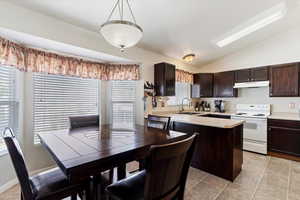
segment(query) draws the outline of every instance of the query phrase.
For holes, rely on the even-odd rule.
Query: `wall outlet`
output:
[[[295,109],[295,104],[296,103],[292,102],[290,103],[289,103],[288,107],[289,105],[289,109]]]

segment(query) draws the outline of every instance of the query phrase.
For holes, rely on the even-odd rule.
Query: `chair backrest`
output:
[[[157,145],[151,146],[149,155],[147,158],[146,171],[145,196],[145,200],[170,199],[174,199],[175,196],[178,199],[182,199],[184,192],[187,176],[193,152],[195,147],[196,135],[195,134],[181,141],[163,145]]]
[[[87,115],[85,116],[75,116],[69,117],[70,125],[70,129],[85,127],[94,126],[99,126],[99,115]]]
[[[166,117],[153,115],[148,115],[148,122],[147,126],[149,127],[156,128],[164,130],[168,130],[169,129],[170,121],[170,117]]]
[[[30,182],[29,175],[24,159],[23,153],[20,146],[18,141],[15,136],[11,128],[7,128],[3,131],[2,135],[8,150],[10,156],[18,178],[21,188],[23,196],[25,200],[30,200],[34,199],[33,194],[32,188]]]

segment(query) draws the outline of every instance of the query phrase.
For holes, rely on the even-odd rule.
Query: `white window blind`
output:
[[[168,105],[181,105],[183,99],[186,98],[190,98],[191,96],[191,85],[188,83],[186,83],[176,82],[175,87],[175,96],[171,97],[169,97],[169,100],[167,102]],[[189,103],[186,101],[185,100],[184,105],[186,105]]]
[[[38,133],[56,130],[65,129],[69,127],[69,116],[86,115],[93,115],[98,114],[98,88],[99,84],[98,80],[92,79],[84,79],[70,76],[52,75],[38,73],[34,73],[33,78],[33,110],[34,132],[35,135],[34,140],[35,145],[40,142],[37,136]]]
[[[112,124],[113,128],[128,129],[132,129],[134,128],[135,120],[135,111],[136,89],[136,82],[134,81],[111,81],[111,86],[112,114]]]
[[[18,103],[16,91],[16,84],[17,70],[13,68],[4,66],[0,66],[0,132],[2,133],[5,127],[9,127],[13,129],[16,134],[17,134],[18,130]],[[2,134],[0,134],[0,154],[2,154],[6,152],[6,146],[2,138],[1,137]]]

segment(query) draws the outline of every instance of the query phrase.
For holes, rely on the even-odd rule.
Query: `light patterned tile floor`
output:
[[[244,152],[244,159],[243,170],[233,183],[209,174],[198,169],[190,168],[187,184],[185,198],[187,200],[300,200],[300,162],[296,162],[273,157],[265,156],[247,152]],[[1,194],[0,195],[0,200],[19,200],[20,192],[19,186],[16,186]],[[128,167],[131,171],[136,167],[136,163]]]

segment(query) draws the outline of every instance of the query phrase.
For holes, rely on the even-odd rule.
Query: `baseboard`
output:
[[[295,156],[282,153],[274,152],[270,151],[269,150],[268,155],[275,157],[286,159],[294,161],[300,162],[300,157]]]
[[[18,182],[17,178],[13,178],[15,179],[9,181],[5,184],[0,187],[0,194],[11,188],[18,183]]]
[[[11,180],[4,184],[5,185],[0,186],[0,194],[11,188],[17,184],[18,184],[18,182],[17,178],[15,178]],[[56,166],[50,166],[52,167],[42,168],[44,169],[35,170],[29,173],[32,174],[36,174],[41,172],[44,171],[48,170],[55,167]]]

